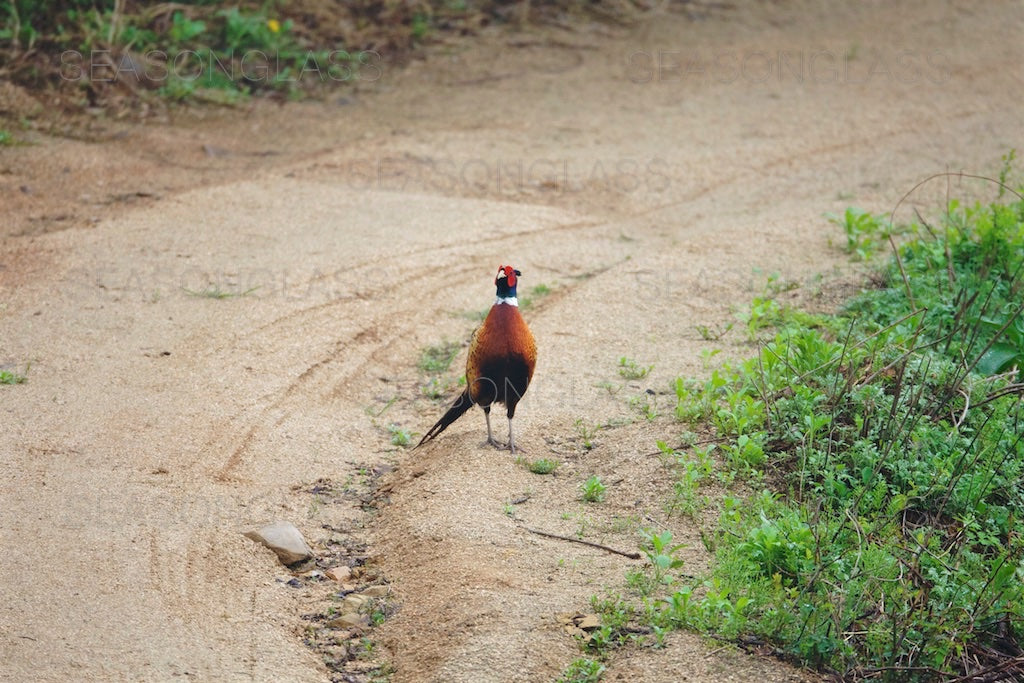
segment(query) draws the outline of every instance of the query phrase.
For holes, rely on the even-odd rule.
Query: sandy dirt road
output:
[[[671,477],[652,454],[655,441],[679,434],[664,389],[674,376],[701,374],[699,325],[722,325],[777,271],[806,305],[829,306],[852,282],[823,213],[852,205],[883,212],[926,175],[950,169],[994,174],[1006,150],[1024,147],[1024,12],[1019,2],[778,3],[743,8],[652,14],[633,25],[504,32],[449,46],[330,103],[263,106],[152,125],[100,124],[92,142],[40,137],[35,145],[0,149],[6,220],[0,233],[0,366],[17,369],[31,362],[27,384],[0,387],[0,680],[330,680],[323,652],[306,647],[308,617],[328,608],[330,588],[307,580],[294,589],[274,557],[239,532],[278,518],[293,521],[325,558],[335,562],[366,561],[390,588],[389,616],[373,633],[372,663],[388,662],[395,681],[538,681],[554,679],[580,652],[557,615],[587,610],[590,596],[620,589],[633,560],[532,535],[527,526],[633,549],[641,526],[673,529],[694,574],[708,563],[695,522],[665,513],[662,497]],[[389,424],[422,434],[444,408],[423,393],[422,348],[469,337],[475,314],[491,304],[495,266],[509,261],[522,270],[524,291],[543,283],[552,291],[525,311],[541,350],[534,384],[517,414],[517,439],[532,458],[553,457],[562,463],[554,476],[533,475],[506,453],[483,447],[483,419],[470,413],[430,446],[412,453],[392,446]],[[801,680],[814,678],[773,660],[712,648],[693,635],[673,634],[664,649],[631,649],[611,655],[605,680]],[[580,503],[578,483],[594,473],[611,484],[604,504]],[[647,378],[627,382],[616,371],[622,355],[655,367]],[[926,212],[941,206],[946,185],[930,186],[913,198]],[[742,334],[732,333],[713,345],[731,356],[751,353]],[[628,400],[649,390],[656,420],[641,419]],[[241,297],[196,296],[212,288]]]

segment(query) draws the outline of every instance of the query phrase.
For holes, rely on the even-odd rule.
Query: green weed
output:
[[[630,397],[627,402],[630,408],[634,410],[650,422],[658,417],[656,401],[656,395],[652,390],[648,390],[640,394]]]
[[[523,463],[530,472],[535,474],[542,475],[550,474],[558,468],[560,463],[556,460],[547,458],[540,458],[540,459],[529,461],[524,460]]]
[[[799,287],[799,282],[781,280],[779,274],[773,273],[768,276],[760,294],[752,298],[750,306],[742,307],[734,313],[735,318],[746,327],[748,340],[752,342],[759,340],[765,330],[777,329],[790,324],[795,324],[807,327],[819,327],[822,323],[822,318],[781,304],[776,297],[780,294]]]
[[[605,672],[606,668],[603,664],[598,661],[582,657],[571,662],[561,676],[557,679],[557,683],[598,683]]]
[[[193,290],[183,287],[182,288],[188,295],[200,298],[207,298],[220,300],[247,296],[256,291],[259,287],[252,287],[242,291],[236,291],[224,290],[218,285],[211,285],[201,290]]]
[[[420,390],[424,395],[433,400],[439,400],[445,398],[454,390],[460,386],[464,385],[465,380],[464,377],[454,378],[450,376],[430,376],[425,383],[420,386]]]
[[[875,254],[885,246],[888,238],[888,217],[884,215],[873,215],[858,208],[847,208],[843,216],[837,216],[833,214],[826,214],[829,221],[841,227],[846,235],[845,251],[857,260],[864,261],[871,260]]]
[[[998,190],[998,198],[1002,199],[1006,192],[1013,163],[1016,157],[1016,150],[1012,148],[1009,152],[1001,157],[1003,163],[998,176],[999,189]]]
[[[670,514],[680,514],[694,518],[708,504],[708,497],[700,494],[701,488],[710,478],[714,470],[711,454],[717,446],[712,443],[692,450],[692,458],[671,448],[664,441],[659,441],[657,445],[669,467],[675,472],[676,478],[673,484],[673,496],[666,505],[666,512]]]
[[[607,487],[597,475],[593,475],[580,485],[582,501],[596,503],[603,501]]]
[[[599,656],[604,656],[608,649],[615,648],[630,642],[633,638],[633,629],[631,625],[638,615],[635,607],[617,595],[612,595],[601,598],[595,596],[591,598],[591,607],[601,618],[601,624],[600,628],[592,632],[585,644],[588,650],[596,652]]]
[[[387,428],[390,438],[391,444],[397,446],[404,448],[410,445],[413,436],[411,432],[400,427],[399,425],[392,423]]]
[[[440,374],[446,372],[449,368],[460,348],[459,343],[446,341],[441,344],[425,348],[421,353],[418,366],[421,371],[432,374]]]
[[[672,544],[673,535],[671,531],[666,530],[656,534],[648,531],[642,531],[644,540],[640,547],[651,566],[653,582],[657,584],[669,584],[675,580],[669,572],[681,568],[684,564],[684,560],[676,557],[676,553],[683,548],[684,544]]]
[[[712,326],[700,324],[694,327],[704,341],[717,341],[734,328],[734,323],[730,322],[723,325],[718,325]]]
[[[1021,314],[1021,306],[1010,304],[997,313],[998,317],[981,317],[979,321],[986,331],[994,337],[986,352],[982,354],[977,363],[977,370],[984,375],[993,375],[1015,369],[1019,372],[1024,370],[1024,318]],[[1024,375],[1019,375],[1023,380]]]
[[[0,370],[0,384],[9,385],[21,384],[27,382],[29,369],[31,364],[26,364],[25,369],[23,372],[4,370]]]
[[[552,292],[551,288],[544,284],[539,284],[531,289],[527,294],[521,297],[520,305],[524,310],[528,310],[535,306],[540,300],[547,296]]]
[[[633,359],[624,356],[619,358],[619,373],[622,378],[629,380],[636,380],[645,378],[653,368],[653,365],[643,366],[639,364]]]
[[[593,438],[597,431],[597,427],[588,423],[583,418],[579,418],[574,421],[574,425],[580,438],[580,441],[584,449],[590,450],[594,447]]]

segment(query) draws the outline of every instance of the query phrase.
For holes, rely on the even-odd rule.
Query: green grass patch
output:
[[[993,669],[1024,677],[1019,655],[1024,641],[1024,381],[1024,203],[964,207],[953,201],[939,226],[912,225],[874,287],[854,298],[839,315],[808,321],[758,303],[777,331],[753,359],[716,368],[705,382],[676,380],[677,418],[710,424],[718,434],[726,470],[762,491],[749,499],[725,499],[717,533],[709,541],[717,560],[711,575],[646,604],[648,621],[660,628],[691,627],[725,640],[758,639],[807,664],[847,680],[942,680]],[[689,509],[700,483],[711,475],[697,453],[688,467],[674,450],[662,447],[682,473],[676,495],[680,508]],[[845,225],[852,255],[867,258],[879,233],[877,217],[848,211]]]
[[[701,492],[703,487],[712,480],[714,465],[711,454],[718,447],[714,443],[688,449],[673,449],[661,440],[657,444],[666,465],[674,471],[673,494],[665,506],[667,514],[678,514],[696,519],[699,512],[706,508],[709,503],[709,497]]]
[[[387,428],[388,433],[390,436],[390,441],[392,445],[398,446],[403,448],[407,447],[411,444],[413,437],[413,433],[392,422]]]
[[[445,341],[438,345],[429,346],[423,349],[421,353],[418,365],[420,370],[429,374],[439,375],[447,371],[451,365],[460,348],[459,343]]]
[[[521,459],[520,462],[532,473],[540,475],[552,474],[560,465],[558,460],[547,458],[540,458],[535,460],[531,460]]]
[[[653,364],[645,366],[630,358],[624,356],[619,358],[618,365],[618,371],[621,377],[628,380],[644,379],[653,369]]]
[[[577,418],[574,422],[574,426],[579,437],[580,443],[585,450],[589,450],[593,449],[595,444],[593,440],[598,430],[598,426],[590,423],[582,418]]]
[[[0,384],[5,385],[14,385],[24,383],[28,381],[28,372],[31,364],[26,364],[25,370],[21,372],[5,370],[0,370]]]
[[[194,290],[183,287],[182,288],[188,295],[199,298],[207,298],[220,300],[232,298],[244,297],[249,295],[256,291],[259,287],[252,287],[245,290],[235,291],[222,289],[219,285],[212,285],[200,290]]]
[[[603,664],[598,661],[581,657],[571,662],[561,676],[557,679],[557,683],[598,683],[602,678],[606,668]]]
[[[759,305],[766,323],[753,330],[761,341],[756,357],[710,369],[707,380],[675,380],[677,420],[713,430],[713,438],[699,441],[691,431],[674,448],[659,442],[661,460],[676,476],[665,510],[693,516],[711,503],[701,489],[710,482],[755,494],[725,494],[715,530],[700,537],[716,560],[710,572],[697,578],[685,574],[670,532],[645,531],[641,545],[648,562],[626,574],[627,596],[595,597],[592,606],[603,622],[580,646],[601,661],[609,650],[638,640],[657,648],[671,629],[694,629],[726,643],[755,644],[841,680],[920,681],[1024,678],[1024,328],[1024,201],[1012,204],[963,206],[953,201],[937,225],[914,224],[900,230],[900,244],[866,289],[834,316],[813,316],[767,304],[775,292],[766,290]]]
[[[829,221],[843,229],[846,239],[844,246],[846,253],[856,260],[865,261],[871,260],[875,255],[888,246],[888,241],[890,234],[888,217],[884,214],[874,215],[860,209],[851,207],[846,209],[843,216],[827,214]]]
[[[509,21],[508,3],[492,0],[470,3],[465,0],[425,0],[421,2],[319,2],[315,0],[272,2],[245,0],[229,4],[198,0],[151,4],[137,0],[67,0],[60,2],[37,2],[33,0],[0,0],[0,69],[6,79],[25,87],[46,92],[48,105],[56,95],[59,104],[73,108],[124,107],[124,103],[158,97],[168,100],[232,104],[253,95],[269,94],[290,99],[323,94],[359,81],[374,82],[422,44],[447,37],[476,33],[482,26]],[[607,1],[562,0],[525,6],[525,12],[516,12],[517,21],[560,17],[565,11],[633,15],[633,9]]]
[[[335,33],[315,31],[317,25],[297,25],[288,13],[309,22],[309,13],[294,3],[263,3],[243,2],[227,8],[205,0],[160,4],[107,0],[72,0],[60,3],[40,3],[27,0],[0,1],[0,62],[19,83],[36,86],[48,82],[60,85],[76,84],[102,92],[120,82],[139,95],[151,89],[172,100],[200,99],[228,104],[250,94],[271,91],[295,94],[320,86],[354,81],[366,67],[379,77],[379,55],[340,44]],[[33,52],[44,56],[33,60],[22,59]]]
[[[531,309],[541,300],[550,294],[553,290],[548,286],[542,283],[531,288],[530,291],[520,298],[520,305],[522,309],[527,310]]]

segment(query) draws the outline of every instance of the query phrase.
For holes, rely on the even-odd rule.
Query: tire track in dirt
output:
[[[372,303],[371,313],[355,313],[365,319],[355,332],[335,341],[330,350],[305,367],[296,377],[278,391],[262,396],[258,405],[226,418],[202,451],[206,453],[229,452],[228,456],[212,475],[219,482],[231,481],[253,445],[282,424],[309,402],[311,396],[340,400],[345,397],[345,384],[365,384],[367,368],[372,361],[383,361],[398,340],[425,322],[422,318],[427,310],[422,301],[425,284],[436,280],[441,272],[450,286],[467,285],[480,279],[479,269],[465,263],[453,252],[457,242],[449,245],[431,246],[411,253],[385,259],[375,259],[320,276],[321,279],[336,278],[339,273],[383,272],[394,273],[391,283],[377,283],[359,291],[351,297],[345,297],[288,312],[244,335],[245,340],[304,338],[306,329],[337,311],[336,317],[346,317],[344,309],[353,299]],[[591,220],[482,238],[474,242],[474,250],[482,244],[506,243],[526,239],[549,239],[552,232],[584,231],[600,225]],[[434,262],[430,268],[408,265],[411,256],[421,256],[429,253],[443,255],[449,262]],[[550,298],[553,302],[572,291],[574,285],[570,283],[554,289]],[[613,264],[585,272],[584,278],[598,277],[618,264]],[[385,315],[373,314],[372,309],[386,303],[388,311]],[[443,301],[443,287],[438,287],[434,298]],[[230,353],[228,349],[216,349],[207,355]],[[411,303],[394,307],[394,301]],[[311,286],[312,278],[300,286]],[[390,340],[382,346],[381,339]]]
[[[279,427],[314,396],[338,396],[338,388],[360,376],[368,362],[381,357],[380,339],[385,336],[392,338],[402,331],[387,321],[404,319],[418,307],[408,305],[386,315],[356,314],[368,319],[361,323],[355,332],[333,342],[332,348],[307,366],[293,379],[270,397],[263,405],[228,418],[229,423],[242,423],[229,427],[226,436],[216,436],[203,450],[208,453],[229,452],[229,456],[215,472],[214,478],[219,481],[229,481],[254,442],[262,435]],[[321,319],[329,310],[342,308],[350,302],[347,298],[292,311],[260,326],[247,336],[274,339],[304,338],[305,327]],[[387,298],[393,299],[416,290],[431,274],[418,268],[396,267],[398,284],[384,285],[356,295],[357,299],[379,302]],[[371,266],[378,268],[393,265],[394,260],[375,260]],[[354,272],[371,265],[363,264],[337,272]]]
[[[640,211],[631,212],[630,218],[638,218],[657,213],[721,192],[730,198],[740,195],[748,188],[756,186],[756,181],[761,180],[768,171],[785,166],[790,166],[795,162],[803,160],[810,162],[816,161],[828,154],[853,149],[862,148],[869,144],[877,144],[878,140],[891,139],[914,133],[920,133],[919,129],[904,128],[900,130],[872,137],[868,137],[836,144],[817,147],[794,154],[783,155],[760,163],[749,171],[715,179],[713,183],[706,185],[670,202],[653,206]]]

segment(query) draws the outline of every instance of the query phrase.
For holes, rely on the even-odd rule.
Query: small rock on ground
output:
[[[313,557],[313,551],[297,528],[288,521],[277,521],[258,530],[247,531],[243,534],[249,538],[264,545],[275,552],[282,563],[287,566],[298,563]]]

